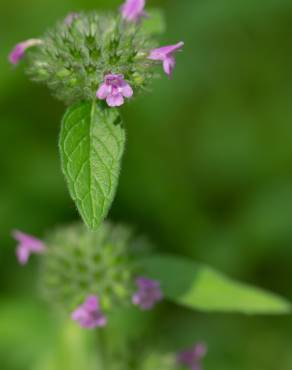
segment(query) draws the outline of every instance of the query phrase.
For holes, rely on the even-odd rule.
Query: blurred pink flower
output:
[[[68,14],[67,15],[64,20],[64,23],[69,26],[73,23],[74,20],[78,18],[79,13],[75,12],[71,12]]]
[[[207,352],[207,348],[205,344],[201,343],[197,343],[194,347],[188,350],[180,352],[177,357],[177,361],[179,365],[186,365],[189,369],[190,370],[202,370],[202,366],[201,362]]]
[[[42,44],[42,40],[38,39],[30,39],[28,40],[27,40],[17,44],[14,48],[9,55],[9,59],[10,63],[15,65],[24,57],[25,53],[26,50],[31,47]]]
[[[82,304],[72,313],[71,318],[79,323],[82,328],[91,329],[98,327],[104,327],[107,322],[105,315],[101,312],[98,297],[93,295],[89,295],[86,299],[84,303]]]
[[[144,10],[145,4],[145,0],[126,0],[124,4],[121,7],[121,13],[123,18],[128,21],[133,22],[139,22],[141,18],[142,17],[146,15],[145,11]]]
[[[138,305],[141,309],[145,310],[149,310],[153,308],[155,304],[163,299],[163,295],[160,287],[160,283],[157,281],[148,279],[144,277],[140,277],[136,279],[136,283],[138,287],[138,291],[133,295],[132,300],[132,301],[134,305]]]
[[[16,251],[17,258],[19,262],[19,263],[23,265],[27,263],[29,258],[32,253],[40,254],[44,252],[45,252],[46,248],[43,242],[40,240],[34,237],[17,230],[16,230],[14,231],[13,232],[13,236],[18,243],[18,245]]]

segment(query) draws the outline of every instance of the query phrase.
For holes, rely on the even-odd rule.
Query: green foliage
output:
[[[249,314],[276,314],[289,313],[291,310],[291,305],[285,300],[270,293],[264,292],[263,290],[246,285],[230,279],[210,268],[187,259],[176,257],[169,255],[158,255],[160,256],[149,257],[143,261],[145,272],[148,276],[161,282],[163,291],[166,297],[178,304],[203,311],[208,311],[237,312]]]
[[[186,48],[179,56],[180,60],[171,83],[163,78],[150,96],[127,106],[128,145],[118,199],[115,204],[115,217],[134,221],[139,229],[148,230],[153,239],[162,241],[159,246],[161,252],[169,250],[205,261],[234,276],[243,276],[259,285],[272,288],[292,298],[291,276],[292,244],[291,214],[292,210],[292,154],[291,53],[292,15],[291,0],[272,0],[264,3],[260,0],[165,1],[154,1],[153,6],[163,5],[168,14],[169,33],[164,40],[171,42],[178,36],[186,42]],[[76,217],[74,207],[68,207],[68,199],[58,170],[55,146],[61,105],[49,97],[45,89],[27,82],[20,68],[13,70],[7,62],[7,54],[16,42],[28,37],[37,37],[44,27],[72,10],[72,2],[56,0],[2,2],[0,27],[3,35],[0,63],[1,89],[0,99],[2,124],[0,203],[1,239],[1,308],[9,302],[10,321],[1,311],[1,330],[0,356],[1,370],[33,370],[32,361],[25,360],[29,354],[39,357],[48,344],[42,340],[54,326],[54,320],[43,314],[29,313],[16,298],[32,290],[36,276],[34,257],[27,268],[22,269],[15,263],[10,231],[15,226],[39,235],[51,225],[66,223]],[[178,310],[174,304],[152,311],[158,322],[148,324],[144,337],[156,343],[167,340],[167,350],[182,348],[202,338],[209,344],[209,354],[206,359],[206,370],[257,370],[292,369],[291,332],[292,316],[281,316],[207,315],[189,310]],[[115,11],[122,1],[112,0],[74,0],[74,10],[104,6]],[[137,329],[144,325],[150,314],[143,314],[136,325]],[[69,356],[61,368],[69,370]],[[35,305],[37,301],[35,296],[26,298]]]
[[[144,18],[142,24],[142,30],[147,33],[150,34],[160,34],[166,31],[166,23],[164,14],[161,10],[157,9],[149,9],[151,10],[147,10],[147,17]]]
[[[153,76],[153,62],[146,58],[154,44],[149,33],[144,33],[140,23],[125,22],[118,16],[93,12],[89,13],[80,13],[69,25],[62,20],[51,30],[45,34],[42,45],[29,52],[29,62],[28,73],[34,81],[46,83],[56,97],[68,104],[81,101],[94,99],[99,85],[104,79],[104,75],[108,73],[123,74],[125,78],[137,92],[147,86]],[[157,30],[158,18],[154,23],[150,22],[148,28],[154,26]]]
[[[108,212],[116,191],[121,164],[120,165],[125,143],[125,132],[122,126],[120,115],[116,109],[102,108],[95,102],[91,103],[81,103],[76,106],[69,108],[63,119],[59,145],[62,163],[62,167],[69,189],[71,195],[84,221],[89,228],[93,230],[97,228],[106,216]]]

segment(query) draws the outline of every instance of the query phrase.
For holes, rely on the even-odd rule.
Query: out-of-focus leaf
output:
[[[211,311],[234,312],[250,314],[279,314],[288,313],[292,310],[289,302],[282,298],[262,290],[236,281],[229,278],[207,266],[195,262],[187,259],[164,254],[146,258],[142,262],[148,277],[160,281],[166,298],[178,304],[203,311]]]
[[[102,108],[95,102],[91,103],[82,103],[68,109],[63,119],[59,145],[62,162],[62,167],[69,189],[71,195],[86,225],[91,229],[96,229],[107,215],[116,191],[120,169],[120,165],[125,143],[125,133],[121,123],[121,117],[116,109]]]

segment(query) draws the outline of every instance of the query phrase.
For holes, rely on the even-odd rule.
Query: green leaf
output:
[[[166,31],[166,24],[164,14],[161,10],[157,9],[149,9],[151,10],[147,10],[147,15],[148,16],[143,19],[142,27],[143,31],[149,34],[160,34]]]
[[[65,176],[71,196],[75,202],[78,209],[86,225],[91,229],[97,229],[100,224],[107,215],[116,191],[125,141],[125,132],[122,127],[121,118],[117,110],[108,108],[101,108],[96,102],[90,103],[85,102],[69,108],[64,117],[62,123],[59,145],[63,172]]]
[[[202,311],[237,312],[249,314],[279,314],[291,312],[291,304],[284,299],[260,289],[244,284],[238,282],[229,278],[207,266],[199,264],[189,259],[177,257],[169,255],[158,255],[143,259],[142,263],[145,269],[145,273],[147,277],[160,281],[165,297],[176,303],[193,309],[197,309]]]

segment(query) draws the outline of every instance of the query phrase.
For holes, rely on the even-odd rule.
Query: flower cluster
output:
[[[76,310],[71,314],[72,319],[79,322],[80,326],[84,328],[93,329],[97,327],[102,327],[106,325],[107,321],[106,317],[101,311],[98,296],[91,295],[86,298],[85,302],[78,306]],[[132,300],[133,304],[139,306],[143,310],[149,310],[153,308],[155,304],[163,299],[163,295],[161,290],[159,282],[144,277],[140,277],[136,279],[139,290],[133,295]]]
[[[155,75],[154,64],[162,62],[165,73],[171,77],[175,64],[174,53],[182,49],[183,42],[172,45],[155,48],[156,42],[152,39],[152,35],[145,31],[143,27],[143,18],[149,17],[145,11],[145,0],[126,0],[121,7],[119,16],[100,14],[95,12],[87,13],[70,13],[41,39],[30,39],[17,44],[8,57],[10,62],[15,65],[24,57],[28,49],[32,49],[28,56],[28,74],[37,82],[46,83],[56,97],[68,104],[79,101],[87,101],[95,99],[105,100],[110,107],[121,106],[125,100],[130,98],[146,88]]]
[[[75,298],[70,297],[70,288],[73,296],[84,296],[83,302],[75,307],[71,313],[71,319],[77,322],[83,329],[93,329],[105,327],[107,323],[107,317],[102,308],[108,309],[109,298],[106,291],[110,288],[109,283],[114,274],[118,280],[111,283],[112,289],[121,292],[126,289],[121,284],[125,285],[126,281],[121,280],[122,276],[119,272],[131,270],[130,265],[126,266],[126,261],[129,256],[123,261],[125,254],[124,247],[130,243],[135,250],[135,242],[131,240],[131,233],[123,227],[113,227],[105,222],[97,232],[89,232],[82,226],[74,226],[64,229],[59,229],[48,239],[46,243],[32,236],[19,231],[14,231],[13,236],[18,243],[16,251],[17,257],[20,264],[27,264],[30,254],[45,254],[42,280],[49,291],[49,295],[52,300],[60,300],[60,294],[65,292],[65,299],[74,302]],[[142,310],[150,310],[164,298],[159,282],[140,275],[136,280],[137,291],[132,294],[132,303]],[[192,348],[178,353],[176,362],[178,366],[186,366],[190,370],[202,370],[201,362],[207,351],[206,346],[199,342]],[[114,253],[115,250],[121,250],[115,257]],[[128,273],[128,279],[132,279],[132,274]],[[104,264],[107,259],[110,263]],[[116,265],[120,265],[118,271]]]
[[[144,310],[152,309],[163,297],[159,282],[139,276],[136,280],[138,291],[134,292],[134,277],[139,273],[140,269],[137,262],[137,253],[147,252],[147,245],[141,249],[139,241],[133,237],[131,230],[123,226],[114,226],[108,223],[103,223],[98,230],[94,232],[88,231],[86,227],[80,224],[58,229],[50,234],[45,242],[19,231],[13,233],[14,238],[18,241],[17,252],[17,258],[21,264],[26,264],[31,253],[44,254],[42,261],[41,278],[44,294],[48,300],[65,308],[69,311],[73,310],[72,319],[79,322],[83,328],[94,328],[106,325],[106,317],[101,310],[102,306],[106,311],[124,304],[128,305],[132,300],[133,304]],[[80,302],[80,297],[84,300]]]
[[[190,349],[188,349],[179,353],[177,357],[177,363],[180,365],[187,366],[189,370],[202,370],[202,360],[205,356],[207,352],[207,348],[205,344],[201,343],[197,343],[195,346]]]
[[[20,231],[14,231],[13,235],[18,243],[16,251],[17,257],[20,264],[26,264],[31,254],[44,254],[41,278],[48,298],[55,303],[60,303],[64,306],[69,302],[68,309],[71,313],[71,319],[77,322],[81,328],[90,329],[102,328],[106,326],[108,321],[106,312],[121,303],[121,299],[139,307],[143,311],[150,310],[163,299],[163,292],[159,282],[144,276],[140,276],[135,279],[137,290],[133,290],[133,278],[139,269],[134,267],[135,255],[139,252],[147,253],[147,246],[141,248],[141,241],[133,239],[130,230],[122,226],[113,226],[105,222],[96,232],[90,232],[82,225],[75,225],[57,230],[50,235],[45,242]],[[181,352],[172,360],[166,364],[168,370],[183,366],[191,370],[202,370],[202,360],[207,351],[206,346],[199,342],[192,348]]]

